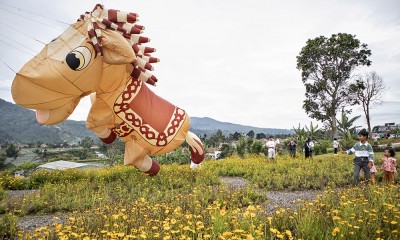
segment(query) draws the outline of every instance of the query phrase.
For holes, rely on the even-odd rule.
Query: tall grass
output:
[[[379,239],[398,239],[400,212],[400,185],[387,186],[380,183],[374,186],[350,187],[352,180],[352,168],[351,157],[327,155],[308,160],[280,157],[272,163],[263,158],[256,157],[244,159],[232,158],[221,161],[206,161],[200,169],[190,170],[188,166],[164,165],[159,175],[151,178],[132,168],[119,166],[101,170],[75,171],[38,172],[26,179],[20,179],[5,175],[0,178],[0,185],[6,189],[36,188],[39,190],[21,199],[10,199],[6,197],[0,203],[3,208],[3,213],[0,217],[0,236],[15,239]],[[324,193],[308,203],[301,200],[301,205],[296,209],[279,209],[272,215],[268,215],[261,206],[268,196],[259,192],[259,188],[266,189],[300,190],[305,189],[324,189]],[[64,214],[66,220],[61,223],[40,227],[33,232],[20,230],[17,225],[18,218],[22,218],[26,215],[51,214]],[[217,176],[242,176],[252,183],[248,188],[236,190],[222,186]]]

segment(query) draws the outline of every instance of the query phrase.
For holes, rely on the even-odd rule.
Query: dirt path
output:
[[[314,199],[323,192],[319,190],[305,190],[303,191],[266,191],[265,193],[268,199],[265,205],[265,208],[268,214],[273,214],[277,209],[282,208],[289,208],[294,209],[302,203],[296,200],[310,201]],[[220,177],[221,181],[226,184],[230,187],[234,189],[241,189],[245,188],[248,182],[246,179],[239,177]]]

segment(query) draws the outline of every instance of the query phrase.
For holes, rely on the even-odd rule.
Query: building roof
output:
[[[80,163],[73,162],[60,160],[61,161],[57,161],[48,163],[38,166],[38,169],[60,170],[62,170],[74,168],[95,168],[99,166],[97,166],[92,164]]]

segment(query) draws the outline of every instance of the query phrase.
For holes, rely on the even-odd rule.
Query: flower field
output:
[[[323,155],[310,160],[300,158],[292,159],[280,155],[274,163],[260,157],[251,157],[244,159],[234,157],[219,161],[205,161],[199,169],[191,170],[188,165],[163,165],[160,174],[154,177],[149,177],[132,168],[120,166],[98,170],[78,171],[74,170],[47,172],[37,172],[24,179],[11,176],[3,173],[0,177],[0,236],[12,239],[307,239],[400,239],[400,189],[398,175],[394,186],[381,183],[382,173],[378,172],[376,185],[361,184],[357,187],[352,187],[352,156],[343,156]],[[323,193],[311,201],[297,200],[300,204],[296,209],[282,208],[268,214],[265,208],[268,197],[267,190],[290,191],[320,189]],[[45,215],[64,216],[64,220],[32,231],[18,228],[17,221],[27,216]],[[232,189],[221,183],[219,176],[232,176],[245,178],[249,183],[245,189]],[[40,189],[21,199],[9,199],[4,191],[16,189]],[[380,157],[377,153],[376,165],[380,166]]]

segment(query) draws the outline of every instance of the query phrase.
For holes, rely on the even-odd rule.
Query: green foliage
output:
[[[9,144],[6,150],[6,153],[7,157],[13,157],[14,159],[17,158],[19,151],[15,146],[14,144]]]
[[[253,130],[251,130],[245,135],[248,137],[252,139],[254,138],[255,134]]]
[[[239,157],[244,158],[246,153],[247,143],[246,139],[243,137],[242,136],[239,140],[239,141],[236,146],[236,151]]]
[[[156,160],[161,164],[163,165],[166,164],[170,164],[175,163],[181,165],[186,164],[190,164],[190,152],[187,147],[182,147],[182,146],[170,152],[159,156],[156,156]]]
[[[256,139],[265,139],[266,137],[267,136],[263,133],[257,133],[256,135]]]
[[[91,140],[91,138],[87,136],[88,137],[83,138],[80,143],[80,145],[81,147],[89,149],[93,144],[94,143],[92,138]]]
[[[221,150],[220,157],[221,159],[225,159],[224,158],[232,156],[234,154],[235,150],[232,146],[231,144],[223,144],[221,147],[220,152]]]
[[[337,110],[351,103],[356,103],[357,101],[349,86],[349,80],[352,72],[357,66],[362,65],[370,66],[371,62],[368,58],[371,54],[366,44],[361,44],[359,40],[353,35],[344,33],[334,34],[329,38],[322,36],[313,39],[309,39],[297,57],[297,67],[301,72],[302,76],[302,80],[306,88],[306,92],[303,107],[310,117],[328,124],[332,129],[334,137],[336,134],[336,114]]]
[[[0,188],[0,202],[4,200],[6,196],[6,194],[5,190],[1,187]]]
[[[265,147],[264,146],[263,142],[261,141],[255,140],[251,145],[250,149],[250,153],[255,154],[259,154],[263,152]]]
[[[360,114],[359,116],[356,116],[350,119],[349,118],[346,113],[346,111],[342,108],[341,116],[341,120],[339,121],[337,118],[338,130],[339,132],[345,136],[349,134],[356,134],[357,130],[358,127],[361,127],[359,126],[353,126],[356,120],[360,118]]]
[[[0,152],[0,169],[2,167],[5,162],[5,161],[7,157],[6,153]]]
[[[305,126],[307,136],[313,139],[317,138],[316,137],[317,131],[319,131],[318,124],[315,126],[314,127],[312,122],[310,122],[310,127]]]
[[[314,153],[315,155],[319,155],[328,153],[328,150],[326,150],[332,146],[332,142],[328,140],[319,140],[315,145],[314,149]]]
[[[79,149],[71,149],[67,150],[67,153],[82,160],[82,159],[93,158],[95,157],[92,151],[87,148],[83,148]],[[62,157],[54,160],[65,160],[65,159],[64,156],[60,156]],[[69,155],[65,156],[65,157],[69,157],[67,156]]]
[[[105,144],[103,142],[100,146],[100,149],[104,154],[105,152],[108,160],[108,164],[111,166],[112,166],[119,163],[122,164],[123,162],[123,156],[125,149],[125,142],[119,138],[114,141],[114,142],[110,144]]]
[[[299,124],[298,128],[294,128],[293,126],[293,130],[295,131],[296,139],[298,142],[299,143],[304,143],[307,137],[307,131],[303,128],[305,127],[301,128],[300,123]]]
[[[87,136],[95,139],[95,135],[90,130],[86,129],[86,125],[84,121],[77,121],[67,120],[60,124],[49,126],[42,126],[36,121],[35,112],[5,101],[0,98],[0,143],[11,142],[11,141],[15,142],[31,144],[37,142],[42,142],[55,144],[64,142],[64,140],[69,141],[75,141],[79,138],[83,138]]]
[[[11,213],[6,213],[8,214],[0,215],[0,238],[3,239],[15,239],[17,238],[18,230],[18,226],[17,222],[18,218],[14,215]]]
[[[41,164],[38,163],[27,162],[23,163],[17,166],[16,169],[16,170],[20,170],[29,171],[35,169]]]
[[[229,140],[232,141],[238,141],[242,135],[242,134],[238,132],[234,132],[234,133],[229,135]]]
[[[354,144],[358,141],[356,140],[355,139],[346,137],[347,138],[345,138],[340,141],[340,145],[342,146],[343,150],[346,150],[354,146]]]

